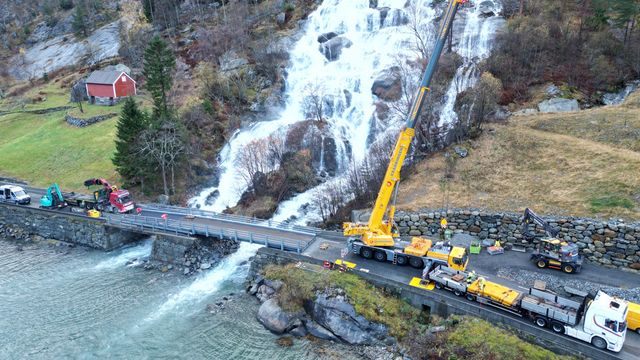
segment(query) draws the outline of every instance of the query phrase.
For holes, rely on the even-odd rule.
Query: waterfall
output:
[[[413,45],[415,40],[409,26],[410,21],[409,6],[414,4],[422,23],[433,24],[442,13],[442,9],[434,8],[429,0],[379,0],[377,8],[369,8],[369,0],[326,0],[309,17],[302,35],[290,52],[290,64],[287,70],[286,104],[275,120],[255,123],[236,132],[220,154],[220,176],[218,186],[204,190],[190,201],[190,205],[213,211],[221,211],[228,207],[235,206],[246,189],[236,165],[238,153],[251,141],[272,135],[285,136],[287,127],[305,120],[304,97],[310,87],[321,83],[327,124],[324,136],[331,136],[335,141],[337,167],[336,176],[313,189],[281,203],[273,220],[285,220],[295,218],[301,223],[318,220],[319,216],[310,204],[314,194],[338,183],[352,161],[359,162],[363,160],[371,143],[380,135],[379,131],[396,132],[401,128],[404,119],[392,115],[382,123],[376,116],[376,103],[380,101],[372,92],[372,86],[380,75],[402,62],[415,60],[417,56]],[[459,69],[454,82],[462,85],[449,90],[442,122],[454,120],[453,106],[457,92],[472,85],[477,75],[476,64],[489,53],[491,40],[496,27],[493,20],[482,18],[474,8],[460,11],[470,15],[456,50],[463,56],[465,64]],[[322,37],[332,43],[324,54],[320,50]],[[320,161],[324,167],[324,152]]]

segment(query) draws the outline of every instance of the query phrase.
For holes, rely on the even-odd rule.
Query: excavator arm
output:
[[[523,215],[522,224],[522,230],[523,234],[527,235],[529,234],[528,229],[528,224],[532,222],[544,228],[547,236],[553,238],[557,236],[558,231],[550,226],[545,220],[540,217],[534,212],[528,208],[526,208]]]
[[[364,243],[370,246],[377,246],[390,247],[394,245],[393,237],[398,235],[393,233],[395,205],[390,204],[391,199],[398,190],[401,169],[415,134],[415,130],[423,104],[434,74],[441,54],[452,26],[459,5],[466,3],[469,0],[449,0],[439,32],[435,47],[423,76],[419,89],[406,122],[406,126],[400,133],[398,138],[368,223],[343,223],[343,231],[345,236],[361,235]],[[388,220],[383,220],[386,214]]]

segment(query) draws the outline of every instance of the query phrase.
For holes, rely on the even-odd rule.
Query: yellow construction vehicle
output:
[[[429,262],[438,263],[444,262],[449,266],[463,271],[466,267],[468,258],[465,249],[439,244],[433,245],[429,239],[413,238],[411,244],[400,248],[393,239],[399,235],[394,229],[395,198],[397,194],[400,177],[400,171],[415,134],[415,128],[417,124],[422,106],[454,19],[459,6],[468,2],[468,0],[449,0],[438,35],[435,47],[424,74],[417,94],[406,122],[406,127],[400,133],[368,223],[343,223],[343,234],[349,237],[349,250],[366,258],[373,258],[380,261],[392,261],[400,265],[410,264],[415,267],[427,266]],[[393,195],[393,203],[390,203]]]

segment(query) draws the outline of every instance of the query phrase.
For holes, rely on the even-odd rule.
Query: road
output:
[[[538,269],[527,260],[529,255],[512,251],[504,255],[491,256],[485,253],[471,256],[468,267],[491,280],[497,281],[510,287],[524,289],[520,284],[498,277],[497,273],[499,268],[507,266],[515,270],[521,269],[543,274],[550,271],[561,278],[580,279],[601,283],[608,286],[627,288],[640,287],[640,279],[638,275],[605,268],[588,263],[580,274],[568,274],[548,269]],[[386,262],[379,262],[362,258],[352,253],[347,253],[343,260],[355,263],[357,272],[361,269],[397,282],[408,284],[413,277],[421,277],[422,271],[408,266],[402,267]],[[314,242],[302,254],[318,259],[333,261],[341,258],[341,252],[346,246],[346,241],[331,240],[319,238]],[[626,360],[635,360],[640,359],[640,334],[629,331],[622,351],[618,354],[618,358]],[[459,299],[449,292],[442,290],[432,290],[443,292],[453,300]],[[513,315],[513,321],[531,323],[527,320]],[[593,353],[594,359],[599,350],[594,348]],[[322,249],[322,244],[326,245],[327,249]],[[512,316],[505,312],[502,312],[506,316]]]

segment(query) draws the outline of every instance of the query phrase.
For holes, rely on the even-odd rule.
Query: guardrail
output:
[[[313,240],[306,241],[282,237],[274,238],[266,235],[248,231],[241,231],[236,229],[199,224],[177,220],[156,218],[139,215],[121,215],[119,216],[106,216],[105,218],[108,225],[123,227],[144,232],[148,231],[167,234],[192,236],[197,235],[247,242],[285,251],[290,251],[301,253],[308,245]]]
[[[307,235],[314,235],[321,230],[313,227],[289,224],[284,222],[273,221],[231,214],[227,214],[191,208],[186,208],[167,205],[153,204],[141,204],[141,208],[149,210],[163,212],[168,214],[187,215],[196,216],[230,222],[234,222],[244,224],[248,224],[275,229],[280,229],[288,231],[297,232]]]

